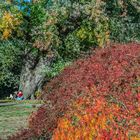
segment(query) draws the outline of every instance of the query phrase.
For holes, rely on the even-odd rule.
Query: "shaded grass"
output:
[[[34,108],[30,105],[27,104],[23,106],[22,105],[20,106],[21,105],[10,106],[0,107],[0,138],[5,139],[6,139],[6,137],[10,135],[15,133],[16,132],[20,129],[22,128],[26,128],[27,127],[28,117],[33,111],[37,110],[37,108]]]

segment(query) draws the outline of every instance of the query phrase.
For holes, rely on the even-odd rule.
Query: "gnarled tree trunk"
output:
[[[44,71],[47,71],[51,69],[50,65],[51,65],[53,58],[54,57],[44,56],[46,57],[42,56],[37,56],[33,58],[31,57],[27,57],[25,63],[25,64],[22,70],[20,78],[20,85],[19,89],[23,91],[24,99],[27,99],[34,96],[35,91],[41,86],[43,82],[46,77],[46,72]]]

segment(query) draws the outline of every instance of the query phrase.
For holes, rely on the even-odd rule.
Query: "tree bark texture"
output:
[[[45,57],[41,56],[37,56],[33,58],[32,59],[31,61],[31,57],[27,57],[25,63],[24,68],[23,66],[20,78],[20,90],[22,90],[24,97],[24,99],[29,99],[27,98],[33,97],[34,94],[37,89],[42,86],[42,82],[43,84],[45,77],[46,79],[46,75],[45,71],[47,70],[47,71],[51,69],[51,65],[53,58],[54,57],[50,57],[46,56]]]

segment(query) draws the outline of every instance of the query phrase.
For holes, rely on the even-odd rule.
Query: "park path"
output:
[[[32,106],[39,107],[43,104],[32,104],[28,103],[30,104],[18,103],[0,103],[0,107],[3,106],[13,106],[11,105],[18,106]]]
[[[16,103],[0,103],[0,107],[3,106],[7,106],[16,105]]]

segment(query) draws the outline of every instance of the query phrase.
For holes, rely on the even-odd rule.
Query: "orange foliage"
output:
[[[125,125],[129,125],[122,122],[124,121],[129,122],[127,116],[121,116],[121,111],[122,111],[121,107],[117,104],[108,102],[105,97],[101,97],[101,96],[94,98],[94,99],[91,104],[91,99],[92,99],[90,95],[87,95],[89,96],[83,99],[81,98],[74,102],[72,106],[70,107],[70,111],[68,111],[64,117],[59,119],[57,128],[54,131],[52,140],[94,140],[92,139],[101,140],[111,140],[109,139],[118,140],[123,140],[121,139],[128,140],[139,140],[140,138],[138,135],[138,129],[133,127],[133,131],[134,133],[131,132],[131,126],[125,129],[120,126]],[[132,122],[138,124],[138,121],[137,121]]]
[[[7,39],[11,36],[12,32],[13,30],[14,32],[21,23],[21,19],[19,18],[21,18],[21,14],[19,13],[15,15],[10,12],[6,11],[6,13],[5,11],[1,19],[0,20],[0,30],[2,33],[2,39]]]

